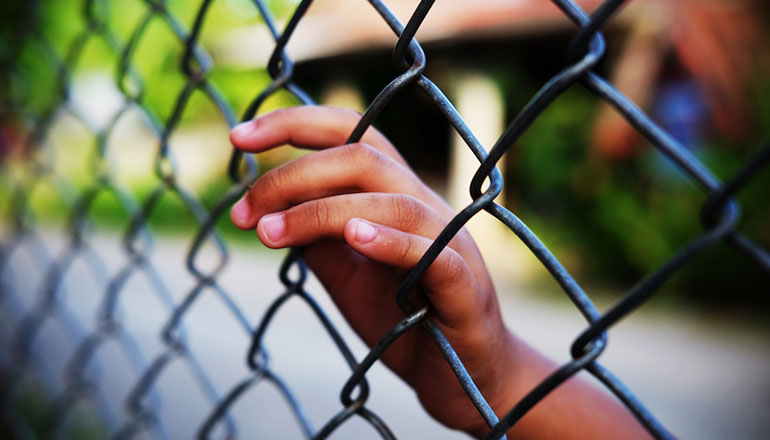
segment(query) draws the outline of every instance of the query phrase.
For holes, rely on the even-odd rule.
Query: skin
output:
[[[233,128],[229,138],[235,147],[248,152],[261,152],[287,144],[317,151],[266,172],[231,210],[232,222],[241,229],[257,231],[260,240],[271,249],[305,245],[304,257],[354,330],[371,347],[404,316],[394,298],[403,277],[455,214],[445,201],[418,178],[390,142],[380,133],[371,127],[359,143],[343,145],[361,116],[356,112],[336,108],[304,106],[276,111]],[[455,348],[475,382],[499,417],[557,367],[511,333],[504,325],[493,285],[478,248],[469,233],[463,228],[424,274],[413,297],[423,296],[431,305],[431,316]],[[508,432],[510,438],[649,438],[639,425],[618,401],[578,378],[572,378],[537,405]],[[382,361],[413,388],[426,411],[444,425],[482,438],[489,429],[472,405],[432,339],[421,327],[415,327],[404,334],[383,354]]]

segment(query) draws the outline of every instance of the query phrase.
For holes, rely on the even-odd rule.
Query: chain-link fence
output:
[[[770,147],[764,146],[724,183],[594,69],[606,50],[600,30],[624,2],[607,0],[589,14],[571,0],[552,1],[576,25],[565,67],[536,93],[487,152],[443,93],[424,73],[427,55],[414,37],[431,8],[441,8],[431,0],[421,0],[406,25],[401,24],[383,1],[368,1],[394,33],[393,63],[400,72],[371,103],[348,140],[355,143],[395,96],[408,86],[423,90],[481,163],[469,186],[473,201],[450,222],[392,296],[406,316],[362,360],[357,360],[324,311],[305,289],[306,269],[297,251],[290,252],[277,275],[285,287],[257,323],[251,322],[219,281],[228,263],[228,248],[216,224],[258,176],[260,170],[253,156],[233,152],[228,169],[232,187],[210,208],[177,181],[177,168],[168,144],[194,94],[202,93],[231,127],[239,121],[230,102],[209,79],[211,60],[199,41],[213,0],[200,0],[190,30],[170,10],[165,0],[144,0],[142,18],[125,39],[117,35],[104,17],[108,1],[86,0],[73,3],[84,23],[62,54],[42,31],[34,12],[43,3],[24,2],[21,42],[35,41],[40,53],[40,68],[55,78],[54,101],[38,112],[28,112],[25,100],[35,87],[16,66],[14,47],[3,48],[3,115],[6,122],[16,118],[30,122],[29,136],[21,138],[26,156],[21,169],[6,165],[7,214],[0,256],[0,308],[3,312],[3,352],[0,356],[0,405],[3,435],[19,438],[67,436],[67,423],[80,401],[88,400],[98,411],[112,438],[129,438],[143,433],[168,438],[170,429],[158,410],[158,387],[171,363],[185,363],[208,403],[209,415],[203,420],[190,420],[204,439],[215,431],[234,438],[238,426],[230,412],[258,382],[271,382],[280,392],[306,438],[325,438],[353,417],[364,419],[383,438],[395,438],[385,421],[367,407],[370,385],[366,373],[396,339],[418,323],[434,339],[474,406],[491,428],[486,438],[500,438],[545,396],[583,369],[605,385],[655,438],[673,438],[627,387],[598,361],[607,344],[607,330],[635,310],[685,265],[714,243],[725,242],[770,272],[770,254],[734,228],[741,212],[733,197],[770,161]],[[671,258],[629,290],[603,314],[555,256],[515,214],[495,202],[504,182],[495,166],[502,156],[553,101],[571,86],[584,87],[617,110],[642,135],[709,196],[699,215],[705,232],[682,247]],[[408,294],[428,267],[465,223],[477,215],[491,215],[505,225],[537,256],[589,324],[572,344],[572,360],[557,369],[498,419],[444,335],[427,315],[427,309],[412,307]],[[320,427],[311,425],[299,400],[272,366],[262,340],[276,313],[292,298],[299,298],[314,314],[337,348],[352,372],[342,391],[340,411]],[[231,379],[231,389],[218,389],[192,349],[183,321],[192,306],[207,294],[220,299],[252,343],[246,350],[249,376]],[[162,200],[171,197],[181,201],[198,223],[185,265],[195,282],[179,301],[169,291],[161,268],[152,263],[150,218]],[[185,81],[167,117],[160,119],[148,104],[148,85],[135,68],[135,50],[151,23],[159,22],[173,33],[184,49],[179,66]],[[139,111],[159,146],[154,162],[155,186],[141,199],[117,185],[107,149],[116,126],[126,113]],[[122,94],[122,104],[105,125],[93,125],[70,101],[73,73],[89,40],[104,41],[116,65],[115,85]],[[301,103],[312,104],[311,98],[291,80],[295,65],[284,50],[312,2],[302,0],[281,32],[264,1],[254,0],[252,6],[267,26],[275,42],[267,69],[272,80],[253,100],[239,120],[251,120],[271,96],[284,89]],[[168,317],[161,336],[164,346],[160,354],[148,360],[119,312],[127,283],[135,277],[143,277]],[[96,139],[84,187],[78,188],[58,173],[49,147],[52,123],[65,110],[83,123]],[[123,229],[121,267],[108,272],[89,229],[94,201],[105,192],[115,197],[124,213],[120,223]],[[42,186],[53,189],[69,216],[68,243],[56,256],[44,237],[46,228],[37,222],[29,198]],[[74,315],[63,296],[63,281],[74,264],[85,264],[99,282],[99,307],[95,321],[86,322]],[[115,356],[116,348],[137,377],[119,415],[93,369],[106,356]],[[52,368],[47,355],[36,349],[42,327],[56,321],[62,337],[74,345],[63,368]],[[39,419],[22,410],[28,378],[43,386],[45,407]],[[40,279],[16,280],[11,262],[24,253]],[[213,245],[219,258],[214,266],[200,262],[201,248]],[[48,386],[56,377],[63,377],[63,387]]]

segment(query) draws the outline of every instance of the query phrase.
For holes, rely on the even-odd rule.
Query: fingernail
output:
[[[363,243],[368,243],[374,240],[377,234],[377,230],[374,226],[367,222],[359,219],[356,223],[355,237],[358,242]]]
[[[265,216],[260,220],[259,224],[269,240],[276,243],[284,235],[286,228],[285,220],[283,214],[270,214]]]
[[[252,121],[247,121],[239,124],[232,128],[231,133],[230,132],[231,137],[236,137],[241,138],[246,137],[251,134],[254,130],[254,125]]]
[[[251,209],[249,204],[244,195],[231,209],[231,216],[236,223],[243,224],[247,223],[250,218],[251,214]]]

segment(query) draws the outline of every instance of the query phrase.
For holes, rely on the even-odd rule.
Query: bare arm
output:
[[[234,128],[230,139],[239,150],[258,152],[286,144],[318,151],[290,162],[263,175],[231,212],[232,221],[241,229],[256,229],[261,241],[270,248],[306,246],[304,258],[326,288],[348,322],[367,344],[374,345],[403,315],[394,298],[405,272],[413,266],[455,214],[447,204],[418,178],[386,138],[371,127],[358,144],[342,145],[361,116],[348,110],[319,107],[298,107],[280,110]],[[497,414],[501,416],[557,366],[510,333],[502,321],[496,293],[478,249],[469,233],[463,228],[425,273],[418,286],[432,307],[432,317],[450,341],[473,378]],[[508,432],[512,438],[647,438],[638,424],[615,399],[575,378],[547,397]],[[435,419],[448,426],[482,438],[488,430],[430,337],[420,328],[410,329],[384,353],[382,360],[415,390],[423,406]]]

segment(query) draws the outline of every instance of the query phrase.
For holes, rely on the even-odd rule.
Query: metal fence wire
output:
[[[607,80],[592,70],[606,50],[601,28],[624,2],[607,0],[589,14],[571,0],[551,0],[576,25],[565,67],[542,87],[510,123],[489,151],[482,146],[442,91],[423,74],[427,57],[414,37],[435,1],[421,0],[405,27],[382,0],[368,1],[394,33],[393,63],[401,73],[379,92],[348,139],[355,143],[394,97],[408,86],[416,86],[428,96],[481,163],[469,185],[473,201],[455,216],[393,294],[405,316],[361,361],[355,358],[331,321],[305,288],[307,271],[296,249],[288,254],[278,275],[285,288],[254,326],[219,282],[229,252],[215,225],[260,173],[254,156],[233,152],[228,170],[233,186],[211,209],[179,185],[168,144],[194,91],[201,91],[232,127],[239,121],[232,107],[208,77],[212,62],[199,42],[213,0],[201,0],[191,30],[171,12],[165,0],[143,0],[147,10],[127,40],[123,42],[102,15],[103,0],[81,0],[70,6],[82,8],[84,24],[62,57],[40,30],[40,23],[24,23],[29,32],[17,38],[35,40],[46,51],[45,66],[57,79],[56,102],[38,115],[23,114],[23,98],[24,80],[8,48],[2,58],[3,113],[32,118],[31,136],[26,141],[30,153],[23,173],[6,173],[12,186],[0,256],[0,308],[7,318],[3,324],[8,346],[0,355],[0,420],[13,438],[37,438],[41,429],[19,411],[23,379],[31,375],[44,385],[60,374],[66,386],[49,395],[44,437],[61,437],[73,410],[84,398],[92,401],[114,438],[130,438],[143,433],[167,439],[170,430],[158,411],[157,385],[172,362],[188,364],[211,409],[206,420],[197,420],[200,438],[208,438],[214,430],[235,438],[238,430],[231,411],[255,384],[267,381],[278,387],[306,438],[324,438],[355,416],[367,421],[382,438],[395,438],[385,421],[366,407],[370,389],[366,372],[404,331],[419,324],[433,337],[469,398],[490,428],[486,439],[498,439],[542,399],[576,373],[585,369],[607,387],[655,438],[673,438],[626,386],[598,361],[607,344],[607,330],[636,309],[693,258],[718,242],[726,242],[770,273],[770,254],[735,229],[740,210],[733,197],[770,161],[770,146],[764,146],[724,183]],[[602,314],[557,258],[514,213],[494,202],[504,183],[496,164],[520,136],[558,96],[577,83],[613,106],[634,128],[708,195],[700,214],[704,232],[680,248],[671,258],[628,290],[620,300]],[[573,340],[570,361],[561,366],[498,419],[442,332],[426,315],[427,310],[411,307],[407,294],[459,229],[483,210],[507,226],[544,265],[588,323],[584,331]],[[323,325],[352,372],[341,394],[341,410],[320,428],[312,426],[295,395],[270,364],[262,339],[274,315],[291,298],[300,298]],[[57,112],[63,108],[78,116],[69,99],[73,71],[89,39],[102,39],[113,53],[117,68],[115,82],[123,97],[122,106],[105,127],[91,127],[96,143],[90,170],[92,183],[82,190],[66,193],[71,186],[53,167],[54,158],[41,151]],[[246,359],[251,375],[237,379],[229,390],[218,389],[191,349],[182,321],[204,292],[214,292],[232,312],[235,320],[251,338]],[[87,229],[94,200],[104,191],[118,198],[126,211],[122,244],[125,260],[121,269],[106,279],[96,322],[80,322],[61,301],[61,283],[75,262],[85,263],[95,273],[104,273],[104,266]],[[151,259],[149,217],[163,197],[177,197],[194,214],[198,227],[185,264],[197,283],[176,303]],[[142,111],[160,145],[154,163],[157,184],[144,200],[120,189],[107,162],[107,143],[120,117],[130,110]],[[185,47],[179,67],[186,80],[167,120],[160,120],[147,104],[146,85],[134,66],[136,45],[154,19],[163,22]],[[161,354],[148,360],[117,312],[128,280],[141,274],[149,280],[155,294],[167,310],[168,320],[161,335],[165,348]],[[312,2],[301,0],[281,32],[264,1],[252,1],[276,42],[267,69],[273,81],[253,99],[240,120],[251,120],[269,97],[283,88],[307,105],[313,102],[292,80],[294,64],[284,50]],[[36,187],[52,183],[63,199],[69,200],[70,233],[66,247],[54,256],[33,216],[28,198]],[[121,414],[113,414],[102,386],[89,373],[107,344],[119,347],[138,375]],[[43,326],[50,321],[57,321],[75,346],[63,371],[51,371],[44,355],[33,348]],[[15,285],[10,260],[23,249],[32,254],[42,273],[31,308],[18,306],[28,300]],[[213,269],[202,268],[198,257],[204,243],[215,243],[220,259]],[[35,2],[27,2],[28,8],[40,6]]]

